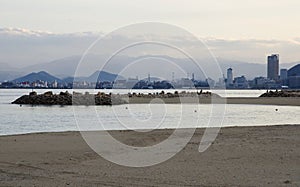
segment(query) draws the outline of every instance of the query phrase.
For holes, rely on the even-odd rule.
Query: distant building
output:
[[[240,76],[242,77],[238,77],[234,78],[234,88],[244,89],[249,87],[248,81],[247,80],[245,76]]]
[[[226,87],[232,87],[233,85],[233,72],[232,68],[228,68],[227,71],[227,76]]]
[[[134,78],[128,78],[127,82],[126,83],[126,88],[132,89],[139,81],[138,77]]]
[[[294,66],[288,70],[288,77],[295,76],[300,76],[300,64],[298,64]]]
[[[267,78],[271,79],[272,80],[278,80],[279,66],[279,56],[278,54],[274,54],[270,56],[268,56],[267,69]]]
[[[267,78],[263,77],[255,77],[251,86],[251,88],[258,89],[278,89],[282,86],[275,81],[276,80],[271,80]]]
[[[286,80],[288,77],[287,69],[281,69],[280,72],[280,80]]]
[[[113,88],[118,89],[122,89],[126,88],[126,81],[127,83],[126,79],[119,79],[115,80],[113,84]]]
[[[300,87],[300,76],[292,76],[288,78],[288,82],[289,88],[295,89],[299,89]]]
[[[208,77],[206,80],[207,83],[210,88],[214,88],[216,84],[214,80]]]
[[[267,88],[266,85],[266,84],[268,81],[268,79],[264,77],[255,77],[253,83],[252,88],[261,89]]]
[[[58,84],[56,80],[52,83],[52,87],[55,88],[59,87],[58,86]]]
[[[225,86],[225,79],[223,78],[219,78],[218,82],[215,83],[215,88],[223,88],[221,89],[225,88],[226,84]]]
[[[295,89],[296,88],[300,88],[300,64],[299,64],[297,65],[296,65],[288,70],[288,84],[289,88]]]
[[[194,85],[192,81],[188,78],[183,78],[180,80],[180,84],[182,88],[190,88],[194,87]]]
[[[280,72],[280,81],[282,86],[287,86],[288,84],[288,75],[287,71],[288,73],[287,69],[281,69]]]

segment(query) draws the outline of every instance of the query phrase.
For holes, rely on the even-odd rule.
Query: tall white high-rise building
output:
[[[278,80],[279,76],[278,74],[279,72],[279,55],[277,54],[273,54],[270,56],[268,56],[267,69],[267,78],[271,79],[272,80]]]

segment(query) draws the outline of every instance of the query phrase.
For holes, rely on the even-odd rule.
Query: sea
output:
[[[134,130],[149,131],[153,129],[180,128],[195,128],[218,127],[247,126],[289,125],[300,125],[300,107],[296,106],[258,105],[242,104],[212,104],[164,104],[164,102],[152,104],[130,104],[111,106],[40,106],[22,105],[10,104],[17,98],[32,91],[31,89],[0,89],[0,135],[11,135],[44,132],[78,131],[87,130]],[[216,90],[209,90],[222,96],[231,97],[257,97],[267,90],[228,90],[224,91]],[[75,90],[78,92],[83,92],[96,93],[100,91],[108,93],[118,93],[122,94],[131,92],[142,93],[150,93],[161,92],[161,90],[127,90]],[[35,91],[39,93],[43,93],[47,91],[58,93],[68,91],[56,89],[52,90],[46,89],[36,89]],[[165,92],[172,92],[172,90],[165,90]],[[192,91],[190,90],[177,90],[180,91]],[[74,90],[68,90],[71,94]]]

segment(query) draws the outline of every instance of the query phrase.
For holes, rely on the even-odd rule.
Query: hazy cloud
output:
[[[103,34],[99,33],[94,33],[90,32],[82,33],[58,34],[48,32],[25,30],[27,29],[9,28],[0,28],[0,62],[9,64],[16,67],[23,67],[29,65],[46,62],[60,58],[63,58],[69,56],[82,54],[87,47],[95,40]]]
[[[254,40],[256,39],[248,40],[236,40],[214,39],[210,38],[205,40],[205,41],[209,47],[213,52],[215,54],[219,57],[235,60],[251,62],[262,63],[266,62],[266,56],[273,53],[277,53],[280,54],[281,62],[290,62],[299,61],[300,57],[298,51],[300,50],[300,46],[294,42],[290,41],[276,40]]]
[[[48,32],[27,30],[28,29],[14,28],[0,28],[0,63],[7,63],[12,66],[19,67],[40,63],[44,63],[53,60],[75,55],[80,55],[98,38],[105,35],[102,33],[88,32],[78,33],[60,34]],[[300,57],[300,38],[296,38],[292,41],[274,40],[229,40],[214,38],[200,38],[208,47],[215,56],[231,60],[261,63],[265,63],[266,59],[266,55],[273,53],[280,53],[281,62],[290,62],[299,61]],[[199,42],[195,41],[195,38],[183,35],[167,34],[160,36],[151,35],[153,36],[137,35],[130,36],[126,35],[112,35],[106,38],[109,44],[114,45],[114,43],[126,43],[140,39],[148,40],[155,39],[159,39],[159,37],[164,37],[164,41],[169,42],[180,47],[187,51],[196,50],[196,45],[199,45]],[[165,51],[166,55],[172,55]],[[109,51],[109,46],[107,46],[107,51]],[[138,39],[133,37],[140,37]],[[201,57],[200,51],[199,56]]]

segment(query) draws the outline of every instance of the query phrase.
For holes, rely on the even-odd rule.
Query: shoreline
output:
[[[267,125],[241,126],[232,126],[214,127],[208,127],[194,128],[200,130],[204,130],[208,128],[218,128],[222,129],[239,128],[258,127],[273,127],[280,126],[284,127],[295,126],[300,126],[300,124],[279,124],[275,125]],[[83,131],[68,130],[66,131],[60,131],[42,132],[33,132],[16,134],[0,135],[0,137],[21,136],[32,135],[48,134],[71,133],[79,133]],[[150,129],[134,129],[132,130],[99,130],[96,132],[105,132],[103,131],[110,132],[128,132],[136,130],[139,131],[148,130]],[[155,131],[171,131],[176,129],[174,128],[166,128],[162,129],[155,129]],[[182,130],[189,129],[193,129],[191,128],[181,128]],[[85,132],[95,132],[93,131],[84,131]]]
[[[300,186],[299,172],[300,158],[300,125],[277,125],[275,126],[239,127],[231,127],[221,128],[217,138],[209,148],[203,153],[198,152],[199,143],[205,129],[197,129],[193,137],[184,149],[165,162],[153,166],[142,168],[133,168],[117,165],[106,160],[94,152],[85,142],[79,132],[73,132],[43,133],[7,136],[0,136],[0,171],[1,185],[8,186],[101,186],[105,185],[112,186],[139,186],[143,185],[152,186]],[[169,136],[174,131],[162,129],[151,133],[139,133],[132,131],[111,131],[112,136],[128,145],[139,146],[149,146],[160,142]],[[160,154],[165,154],[163,150]]]

